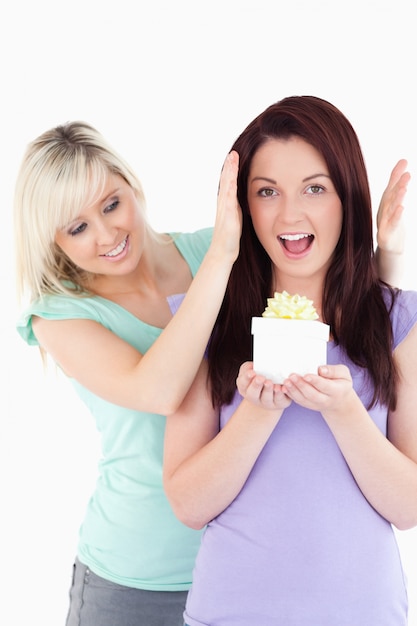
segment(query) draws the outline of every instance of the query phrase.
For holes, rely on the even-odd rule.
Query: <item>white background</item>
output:
[[[64,624],[72,562],[84,507],[95,479],[99,445],[90,417],[66,383],[52,371],[44,375],[36,348],[28,348],[17,336],[14,327],[16,312],[13,271],[12,200],[15,176],[26,144],[43,131],[66,120],[82,119],[96,126],[132,164],[145,187],[151,224],[158,230],[191,230],[213,224],[218,177],[225,155],[238,134],[254,116],[274,101],[288,95],[313,94],[330,100],[348,116],[361,139],[376,208],[393,165],[400,158],[407,158],[414,178],[409,189],[405,219],[407,227],[406,273],[401,287],[416,289],[414,228],[417,205],[416,90],[415,85],[417,50],[413,0],[285,0],[188,0],[126,0],[10,1],[1,8],[0,69],[0,166],[3,222],[0,271],[2,280],[0,410],[2,600],[0,606],[0,622],[9,626],[28,624],[59,626]],[[408,576],[411,607],[410,626],[417,626],[417,530],[399,533],[399,542]]]

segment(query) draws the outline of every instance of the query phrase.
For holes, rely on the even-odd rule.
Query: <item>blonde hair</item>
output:
[[[74,264],[55,243],[56,232],[77,217],[83,208],[91,203],[101,192],[110,173],[120,175],[133,189],[144,218],[146,227],[152,236],[156,235],[145,219],[146,202],[140,182],[128,164],[114,151],[97,130],[85,122],[74,121],[58,126],[44,133],[29,144],[18,174],[15,190],[14,213],[17,289],[19,300],[26,294],[30,301],[43,295],[52,293],[61,294],[83,295],[86,291],[86,273]]]

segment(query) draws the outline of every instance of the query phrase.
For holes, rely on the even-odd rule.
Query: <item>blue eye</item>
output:
[[[119,200],[118,199],[114,201],[104,209],[105,214],[106,213],[115,210],[119,204]]]
[[[74,229],[75,230],[70,231],[70,235],[73,236],[74,236],[82,232],[86,229],[87,225],[86,223],[83,223]]]

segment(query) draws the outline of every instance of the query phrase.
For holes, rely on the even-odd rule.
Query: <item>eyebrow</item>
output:
[[[120,191],[120,187],[117,187],[111,191],[104,196],[94,201],[94,204],[99,203],[103,203],[107,201],[111,196],[117,195]]]
[[[109,192],[104,192],[104,194],[99,196],[96,195],[89,203],[86,208],[88,208],[94,205],[101,205],[106,203],[112,196],[116,196],[120,191],[120,186],[118,186],[110,190]],[[75,218],[76,221],[79,218]]]
[[[329,179],[330,179],[330,176],[328,174],[322,173],[319,172],[311,176],[305,178],[302,182],[307,182],[312,179],[320,177],[325,177]]]
[[[268,178],[268,177],[257,176],[252,179],[251,179],[250,183],[252,183],[259,180],[262,181],[268,182],[272,184],[277,184],[277,181],[273,179]],[[309,181],[310,180],[320,177],[325,177],[329,179],[330,179],[330,175],[323,173],[317,173],[303,179],[302,182],[304,183]]]

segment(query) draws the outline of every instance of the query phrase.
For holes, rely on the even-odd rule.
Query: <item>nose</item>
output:
[[[280,199],[279,210],[278,215],[280,221],[289,224],[293,224],[300,220],[302,215],[302,209],[300,199],[295,196],[282,195]]]
[[[97,245],[110,245],[116,241],[117,228],[111,225],[110,220],[98,219],[95,225],[95,233],[96,241]]]

